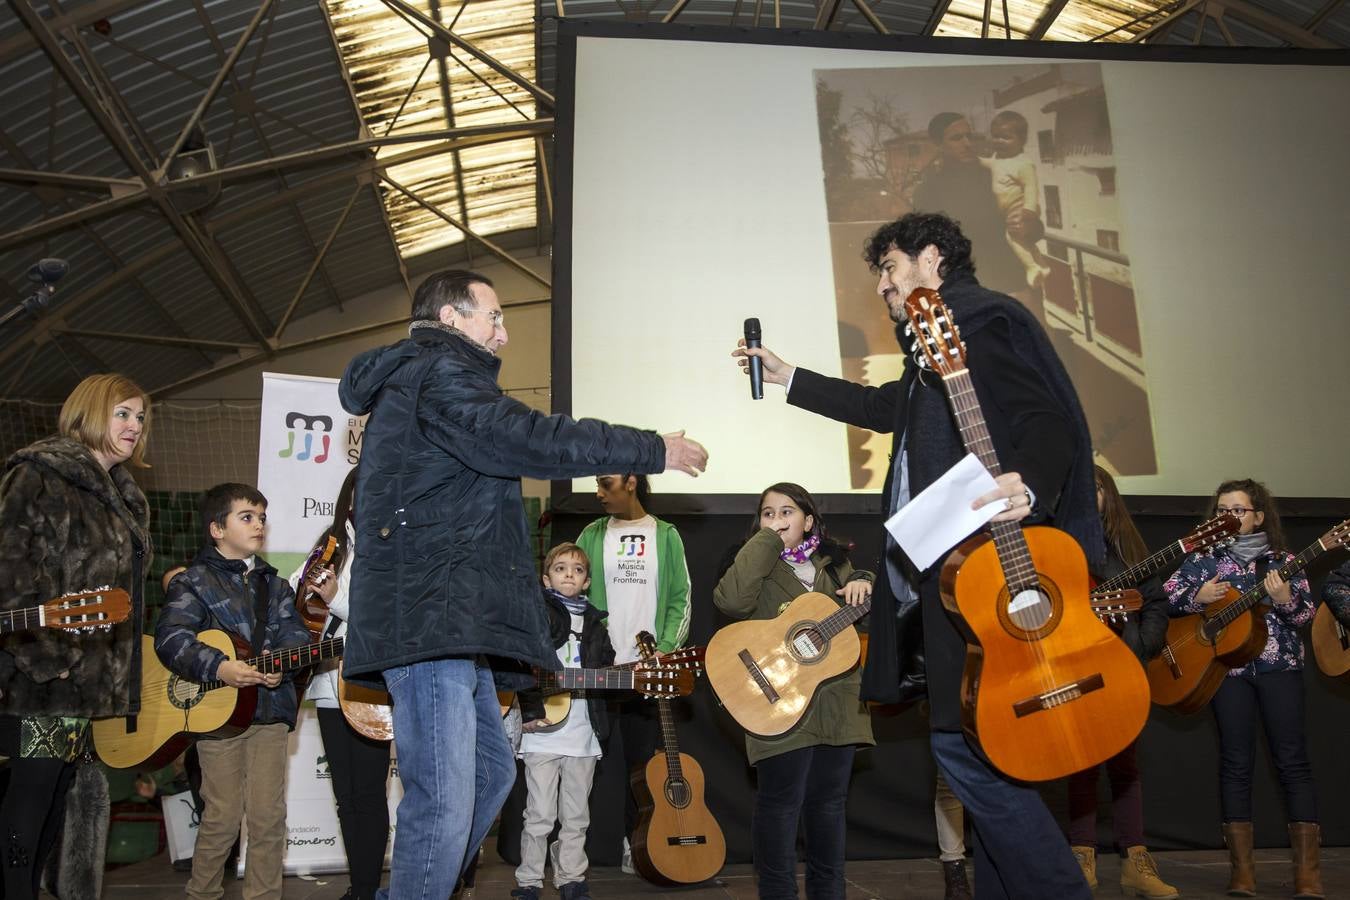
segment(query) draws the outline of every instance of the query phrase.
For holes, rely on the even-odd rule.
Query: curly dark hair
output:
[[[935,245],[942,259],[937,272],[943,280],[960,273],[974,275],[975,267],[971,254],[971,243],[962,232],[959,223],[944,214],[911,212],[880,228],[868,238],[864,245],[863,258],[874,272],[879,269],[882,257],[894,247],[914,260],[927,245]]]

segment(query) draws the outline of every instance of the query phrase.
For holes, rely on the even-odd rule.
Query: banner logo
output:
[[[316,757],[315,770],[315,778],[318,780],[332,779],[331,768],[326,755]]]
[[[619,539],[619,547],[617,556],[622,557],[641,557],[645,555],[645,535],[639,534],[634,535],[622,535]]]
[[[279,457],[285,459],[289,458],[299,461],[307,461],[311,459],[316,463],[324,463],[329,457],[333,420],[331,416],[320,414],[314,415],[292,411],[285,416],[285,426],[288,430],[287,446],[278,453]],[[303,424],[302,447],[297,451],[297,426]],[[315,454],[315,445],[316,429],[320,439],[321,451]]]

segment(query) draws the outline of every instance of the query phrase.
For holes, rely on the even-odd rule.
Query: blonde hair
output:
[[[127,377],[115,373],[106,373],[87,377],[78,384],[64,402],[59,415],[58,428],[61,435],[79,441],[95,451],[109,451],[111,446],[108,422],[116,405],[132,398],[139,398],[143,402],[145,415],[141,436],[127,464],[141,468],[150,467],[143,459],[151,423],[149,398],[145,391]]]

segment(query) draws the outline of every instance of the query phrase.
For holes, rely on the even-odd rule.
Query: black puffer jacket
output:
[[[0,488],[0,608],[7,611],[36,605],[61,595],[108,586],[126,589],[133,599],[129,619],[107,630],[86,633],[45,628],[0,636],[0,715],[63,715],[93,718],[134,714],[140,710],[140,637],[144,607],[144,576],[149,564],[148,508],[145,496],[122,464],[105,471],[84,443],[57,436],[34,443],[10,456]]]
[[[602,668],[614,664],[615,652],[605,623],[608,613],[588,604],[582,615],[583,624],[580,636],[580,665],[584,668]],[[562,602],[545,591],[543,595],[543,603],[550,630],[550,639],[556,651],[567,642],[571,634],[571,615]],[[606,694],[602,692],[591,692],[587,699],[587,710],[592,728],[600,741],[605,741],[609,733]],[[539,691],[527,689],[518,693],[524,721],[542,718],[544,713],[543,698]]]
[[[344,677],[367,682],[380,682],[382,669],[440,658],[484,654],[550,669],[558,667],[542,605],[521,495],[520,477],[559,479],[613,472],[655,473],[664,469],[664,442],[658,433],[538,412],[503,394],[496,382],[500,360],[459,332],[433,323],[415,323],[409,340],[363,353],[350,363],[339,388],[342,406],[353,415],[368,413],[356,490],[356,531],[361,553],[354,562]]]

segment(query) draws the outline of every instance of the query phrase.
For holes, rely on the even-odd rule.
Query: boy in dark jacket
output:
[[[520,746],[528,792],[521,843],[521,863],[516,872],[517,889],[511,895],[524,900],[538,900],[542,886],[546,854],[552,857],[555,884],[563,900],[590,900],[585,842],[590,819],[588,800],[602,743],[608,729],[604,702],[577,691],[565,720],[550,722],[537,691],[521,693],[524,735]],[[566,668],[596,668],[611,665],[616,655],[605,625],[606,614],[591,604],[584,593],[590,582],[590,565],[587,556],[576,544],[564,543],[554,547],[545,558],[543,599],[558,660]],[[549,854],[548,839],[556,819],[560,825],[559,838]]]
[[[294,590],[258,554],[265,536],[267,498],[248,484],[227,483],[208,489],[200,510],[209,543],[186,570],[173,579],[156,626],[155,649],[162,662],[178,676],[200,683],[218,680],[234,688],[256,688],[257,704],[251,726],[236,737],[200,740],[197,746],[202,772],[201,794],[205,802],[186,895],[196,900],[220,897],[224,864],[237,835],[242,817],[247,816],[249,841],[244,896],[281,898],[285,842],[287,735],[295,723],[298,701],[289,674],[265,674],[243,660],[267,651],[309,644],[311,635],[296,614]],[[250,647],[233,660],[197,639],[199,631],[222,629]]]

